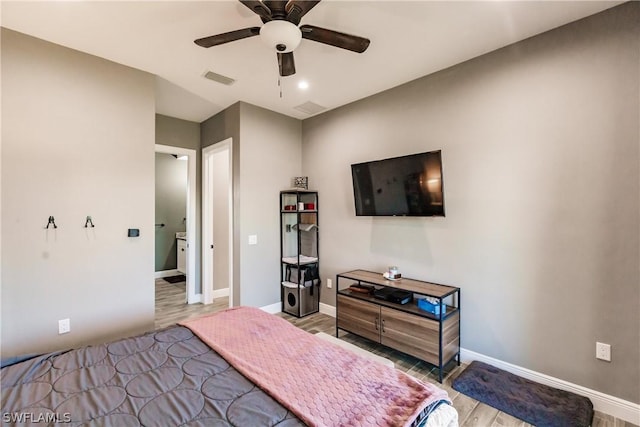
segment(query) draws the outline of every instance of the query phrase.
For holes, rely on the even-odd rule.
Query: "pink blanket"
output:
[[[285,320],[256,308],[238,307],[182,323],[222,356],[240,372],[269,394],[310,426],[401,426],[410,425],[426,406],[443,399],[448,401],[447,393],[434,385],[421,382],[398,370],[360,356],[297,328]]]

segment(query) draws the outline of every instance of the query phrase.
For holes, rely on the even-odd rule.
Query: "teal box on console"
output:
[[[417,300],[417,304],[420,309],[426,311],[439,317],[441,313],[440,314],[441,306],[442,308],[442,314],[446,314],[446,305],[442,304],[442,306],[441,305],[437,303],[436,304],[429,302],[427,299],[421,298]]]

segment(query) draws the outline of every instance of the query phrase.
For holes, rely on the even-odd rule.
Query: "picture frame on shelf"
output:
[[[301,189],[308,190],[308,179],[307,175],[302,177],[294,177],[293,180],[293,187]]]

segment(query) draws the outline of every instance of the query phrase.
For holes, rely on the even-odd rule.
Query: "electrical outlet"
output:
[[[248,244],[251,245],[257,245],[257,235],[249,235],[248,238]]]
[[[332,288],[332,281],[331,279],[328,279],[326,280],[327,288]]]
[[[610,362],[611,360],[611,346],[608,344],[597,342],[596,343],[596,358],[602,360]]]
[[[70,319],[66,318],[68,319],[62,319],[58,321],[59,325],[59,334],[63,334],[71,332],[70,331]]]

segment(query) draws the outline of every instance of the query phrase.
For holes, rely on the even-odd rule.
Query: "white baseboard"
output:
[[[203,301],[203,297],[201,293],[197,294],[193,294],[195,295],[189,297],[187,301],[187,304],[191,304],[200,303]]]
[[[272,314],[276,314],[281,312],[282,302],[279,302],[265,306],[259,308],[264,311]]]
[[[320,313],[322,313],[328,315],[332,317],[336,317],[336,308],[333,306],[324,303],[320,303],[319,305],[319,309]]]
[[[584,396],[589,398],[593,404],[595,410],[635,424],[640,426],[640,405],[581,386],[544,374],[511,364],[485,355],[461,348],[461,358],[462,362],[467,363],[475,360],[483,362],[512,373],[519,376],[536,382]]]
[[[474,360],[484,362],[527,379],[556,388],[572,392],[589,398],[592,402],[594,406],[594,410],[640,426],[640,405],[575,384],[502,361],[485,355],[461,348],[461,362],[468,363]],[[335,307],[327,304],[320,303],[320,312],[335,317],[336,313]]]
[[[219,289],[213,290],[213,299],[230,296],[229,295],[229,288],[222,288],[224,289]]]
[[[155,272],[155,278],[161,278],[175,276],[179,274],[181,274],[177,269],[173,269],[171,270],[167,270],[159,271]]]
[[[336,316],[335,311],[335,307],[327,304],[319,303],[319,312],[334,317]],[[281,307],[282,307],[281,302],[279,302],[267,306],[259,307],[263,310],[269,313],[274,314],[282,312]]]

